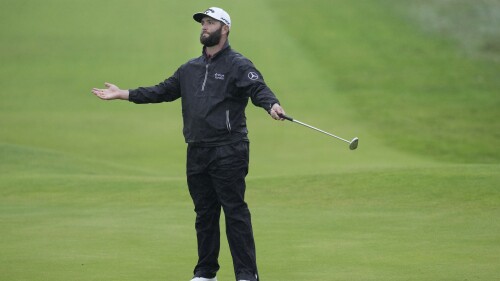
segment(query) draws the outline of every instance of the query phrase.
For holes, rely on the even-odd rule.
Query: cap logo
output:
[[[216,12],[212,9],[208,9],[203,13],[207,14],[210,13],[214,13]]]
[[[220,17],[220,20],[224,22],[226,25],[230,25],[230,22],[226,19],[222,17]]]
[[[248,74],[248,78],[251,80],[255,80],[259,79],[259,77],[257,73],[253,72],[249,72]]]

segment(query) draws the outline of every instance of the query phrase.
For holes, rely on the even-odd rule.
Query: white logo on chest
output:
[[[215,79],[222,80],[224,80],[225,76],[224,78],[224,74],[222,74],[216,73],[215,75]]]

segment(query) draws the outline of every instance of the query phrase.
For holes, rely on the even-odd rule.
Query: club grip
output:
[[[278,116],[280,116],[282,118],[293,122],[294,119],[291,117],[284,114],[278,114]]]

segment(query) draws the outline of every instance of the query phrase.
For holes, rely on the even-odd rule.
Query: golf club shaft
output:
[[[348,143],[350,144],[351,142],[347,140],[332,134],[317,128],[302,122],[294,119],[291,117],[283,114],[279,116],[285,119],[296,123],[309,128],[317,131],[330,136],[338,139]]]

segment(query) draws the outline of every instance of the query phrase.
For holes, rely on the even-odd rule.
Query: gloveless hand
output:
[[[112,100],[117,99],[128,100],[129,96],[129,91],[127,90],[121,90],[120,88],[113,84],[106,82],[105,85],[105,89],[92,88],[92,93],[96,95],[98,97],[104,100]]]

